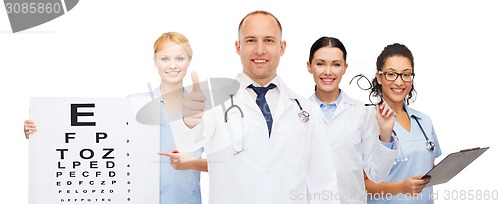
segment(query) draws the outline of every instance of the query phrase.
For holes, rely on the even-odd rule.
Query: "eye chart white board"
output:
[[[159,203],[159,129],[159,125],[143,124],[136,120],[136,113],[147,104],[151,102],[151,98],[141,97],[125,97],[121,98],[31,98],[30,111],[30,119],[34,121],[38,130],[29,137],[29,204],[86,203]],[[160,116],[152,113],[151,118]]]

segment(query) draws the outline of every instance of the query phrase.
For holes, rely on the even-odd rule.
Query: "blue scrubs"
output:
[[[435,159],[442,154],[440,147],[431,119],[426,115],[420,112],[410,108],[405,105],[405,109],[407,112],[411,122],[411,127],[409,132],[397,122],[394,124],[394,130],[399,138],[400,144],[397,160],[402,162],[398,162],[393,166],[389,175],[384,182],[397,182],[402,181],[412,176],[424,175],[426,173],[433,167]],[[433,191],[432,187],[425,187],[419,195],[413,197],[401,194],[383,197],[385,196],[381,194],[368,195],[368,203],[373,204],[386,204],[390,203],[407,204],[433,204],[432,195]],[[434,151],[429,151],[426,147],[426,140],[422,131],[418,125],[416,121],[417,118],[429,139],[435,143],[435,147]]]
[[[190,170],[175,170],[170,164],[169,157],[161,156],[160,159],[160,204],[175,204],[179,203],[186,204],[201,204],[200,177],[200,171]],[[169,117],[163,104],[163,97],[161,97],[160,101],[162,105],[161,112],[160,139],[160,151],[165,152],[171,152],[176,147],[170,124],[168,123]],[[194,158],[201,158],[203,148],[197,149],[197,151],[190,153]],[[160,97],[161,93],[159,87],[152,92],[155,98]],[[136,94],[131,96],[150,96],[150,93],[144,93],[142,94]],[[178,112],[174,118],[180,118],[180,112]]]

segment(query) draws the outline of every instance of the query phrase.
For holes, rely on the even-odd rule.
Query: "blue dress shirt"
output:
[[[328,104],[323,102],[318,99],[316,94],[315,92],[314,97],[316,101],[320,106],[321,109],[324,114],[326,119],[329,121],[332,119],[334,113],[338,106],[338,105],[342,99],[342,94],[340,89],[339,91],[339,97],[333,102]]]

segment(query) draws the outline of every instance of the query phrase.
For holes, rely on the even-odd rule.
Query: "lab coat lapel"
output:
[[[347,106],[351,106],[357,103],[357,101],[356,101],[348,96],[348,95],[341,92],[342,96],[342,99],[338,105],[338,106],[333,115],[332,120],[339,116],[341,113],[345,111]]]
[[[274,112],[273,119],[273,128],[275,123],[275,122],[280,120],[280,119],[290,108],[294,102],[292,102],[291,98],[283,83],[284,82],[280,81],[281,87],[278,102],[275,113]]]
[[[238,93],[240,96],[242,101],[243,101],[242,105],[243,104],[253,111],[260,112],[261,112],[259,107],[258,106],[256,102],[256,99],[251,97],[250,93],[245,89],[247,88],[240,88],[240,91],[239,89]],[[249,102],[246,102],[247,101]]]
[[[345,111],[346,104],[344,102],[345,99],[343,97],[342,100],[338,105],[333,115],[331,120],[333,120],[337,117],[343,112]]]
[[[310,101],[314,103],[314,105],[320,106],[319,105],[316,100],[314,94],[316,93],[313,93],[309,98]],[[326,124],[328,124],[330,120],[328,120],[323,112],[322,111],[320,112],[323,120]]]
[[[341,92],[342,96],[342,99],[338,105],[332,117],[332,119],[327,119],[325,115],[323,113],[322,115],[323,121],[324,121],[328,124],[341,114],[343,112],[346,110],[346,106],[349,106],[356,103],[357,102],[348,96],[348,95]],[[317,103],[314,94],[316,93],[314,93],[310,96],[309,100],[313,102],[317,105],[319,106]]]
[[[290,106],[292,106],[294,102],[291,100],[292,96],[290,96],[290,92],[285,85],[285,83],[280,79],[278,79],[280,84],[279,91],[279,96],[277,106],[275,111],[272,115],[273,119],[273,128],[278,120],[279,121],[282,116],[289,110]],[[239,92],[238,90],[238,95],[239,93],[242,100],[243,101],[253,101],[253,103],[244,103],[247,107],[253,111],[259,112],[260,113],[261,111],[255,101],[255,98],[252,98],[250,94],[246,89],[246,88],[247,87],[241,86]],[[298,114],[298,109],[297,112]]]
[[[246,87],[252,83],[252,81],[242,73],[241,73],[236,76],[236,80],[240,83],[240,87],[235,97],[241,99],[241,103],[253,112],[261,112],[256,102],[256,98],[252,97]]]

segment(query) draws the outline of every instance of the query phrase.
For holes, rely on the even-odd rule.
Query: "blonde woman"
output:
[[[169,156],[160,158],[160,203],[178,203],[201,204],[200,177],[200,171],[207,171],[207,163],[205,159],[201,159],[202,148],[190,153],[181,153],[177,152],[170,126],[168,122],[163,122],[160,126],[160,155]],[[152,92],[155,98],[161,97],[160,101],[164,107],[161,111],[161,117],[167,121],[173,118],[180,118],[182,107],[181,107],[183,95],[185,94],[183,87],[183,80],[187,72],[193,53],[188,40],[183,34],[175,32],[168,32],[161,35],[154,44],[154,62],[161,80],[160,86]],[[33,121],[27,120],[24,124],[24,131],[27,139],[36,130],[36,126]],[[149,96],[151,93],[132,94],[131,96]]]

